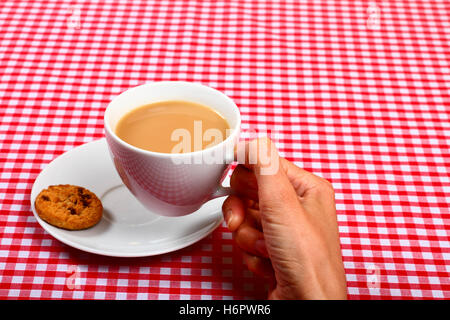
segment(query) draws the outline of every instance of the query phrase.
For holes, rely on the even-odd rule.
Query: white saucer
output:
[[[194,213],[180,217],[164,217],[151,213],[140,204],[123,184],[113,165],[108,152],[105,138],[82,145],[63,154],[51,162],[39,175],[34,183],[31,194],[31,205],[33,213],[40,225],[51,235],[62,242],[75,248],[92,253],[110,256],[123,257],[140,257],[161,254],[177,250],[188,246],[207,236],[223,222],[221,208],[224,198],[219,198],[209,201]],[[71,184],[84,187],[95,193],[100,199],[104,207],[102,220],[95,226],[89,229],[78,231],[69,231],[52,226],[39,218],[34,207],[34,201],[39,192],[49,186],[59,184]]]

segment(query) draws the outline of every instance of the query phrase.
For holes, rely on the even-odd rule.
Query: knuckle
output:
[[[245,261],[246,264],[248,269],[252,272],[254,273],[258,273],[259,269],[259,258],[258,258],[254,256],[250,253],[244,251]]]
[[[234,239],[239,246],[242,247],[242,245],[246,242],[247,236],[247,232],[248,232],[247,228],[245,224],[243,224],[238,227],[238,228],[234,233],[233,235]]]
[[[332,183],[327,180],[322,178],[321,181],[321,185],[323,190],[329,194],[332,195],[334,195],[334,189]]]
[[[254,273],[257,274],[259,272],[258,265],[258,260],[257,262],[256,258],[252,257],[253,258],[250,258],[247,264],[249,270]]]

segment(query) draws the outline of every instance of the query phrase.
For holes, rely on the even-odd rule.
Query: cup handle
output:
[[[224,187],[221,185],[219,185],[216,191],[210,195],[210,196],[207,201],[217,198],[234,194],[234,193],[230,187]],[[234,156],[234,149],[227,149],[225,155],[225,162],[226,164],[230,164],[234,162],[235,161]]]
[[[216,191],[213,194],[212,193],[208,199],[208,201],[213,199],[225,196],[228,196],[234,194],[234,193],[230,187],[224,187],[220,185]]]

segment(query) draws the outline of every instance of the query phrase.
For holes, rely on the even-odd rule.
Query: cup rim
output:
[[[146,83],[133,87],[127,89],[116,96],[110,101],[104,112],[104,127],[106,132],[117,142],[123,146],[141,154],[163,158],[186,157],[191,157],[206,152],[211,152],[221,147],[233,139],[234,140],[239,131],[241,124],[241,117],[239,109],[233,100],[222,92],[213,88],[199,83],[184,81],[154,81],[156,82]],[[117,136],[115,132],[111,129],[109,121],[107,121],[107,116],[109,115],[111,106],[114,100],[131,90],[135,90],[141,87],[147,87],[157,85],[166,85],[176,84],[187,85],[193,87],[201,88],[203,90],[208,90],[220,95],[229,102],[237,116],[237,120],[236,124],[232,129],[232,133],[224,140],[215,146],[196,151],[181,153],[166,153],[150,151],[136,147],[126,142]]]

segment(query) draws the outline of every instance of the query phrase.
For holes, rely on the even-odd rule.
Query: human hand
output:
[[[235,168],[231,178],[231,187],[234,193],[225,200],[222,208],[225,220],[238,246],[242,249],[244,259],[249,269],[256,274],[268,278],[271,284],[268,299],[346,299],[347,295],[346,281],[341,254],[333,188],[328,181],[302,169],[287,160],[280,157],[273,143],[268,139],[259,139],[239,146],[237,152],[238,156],[245,151],[245,160]],[[272,172],[263,172],[268,168],[277,168]],[[268,155],[266,163],[261,160]]]

